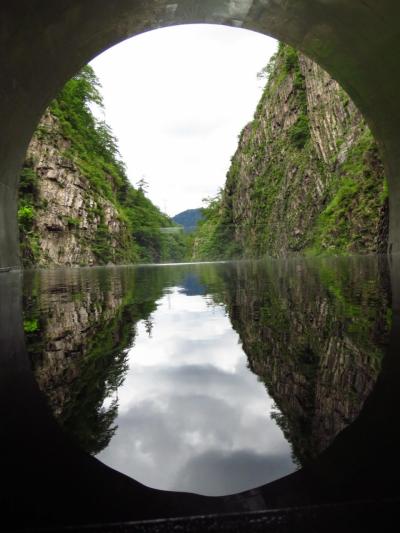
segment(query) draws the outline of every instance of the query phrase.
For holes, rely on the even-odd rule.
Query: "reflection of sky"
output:
[[[258,379],[247,367],[247,359],[222,307],[212,306],[207,298],[199,295],[188,296],[178,289],[174,289],[159,301],[158,309],[152,316],[154,324],[151,338],[146,331],[144,322],[139,322],[136,342],[130,353],[130,369],[123,385],[118,391],[119,403],[118,429],[108,448],[98,456],[103,462],[149,486],[163,489],[187,491],[213,495],[227,494],[251,488],[287,474],[294,469],[289,448],[281,431],[269,416],[273,402]]]

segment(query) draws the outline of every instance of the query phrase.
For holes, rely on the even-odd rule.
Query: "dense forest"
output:
[[[102,120],[96,119],[93,108],[103,106],[99,82],[92,68],[87,66],[68,82],[46,112],[39,125],[31,142],[21,176],[18,217],[21,237],[21,254],[24,265],[75,264],[95,264],[176,261],[182,260],[185,254],[185,240],[181,232],[175,230],[176,224],[156,207],[146,196],[146,184],[142,179],[136,188],[131,185],[118,150],[117,142],[109,126]]]

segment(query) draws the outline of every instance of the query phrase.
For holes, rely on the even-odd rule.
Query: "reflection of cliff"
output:
[[[137,283],[138,272],[133,270],[115,270],[109,269],[37,272],[27,280],[25,291],[25,328],[27,332],[28,347],[37,381],[61,426],[88,452],[97,453],[107,445],[115,430],[113,423],[117,413],[117,403],[109,398],[122,382],[127,368],[127,349],[132,345],[135,335],[135,324],[142,319],[146,319],[155,308],[155,300],[160,297],[162,284],[156,282],[147,293],[147,284]],[[108,408],[103,406],[108,397]]]
[[[25,293],[25,326],[32,362],[37,380],[61,425],[88,451],[97,453],[106,446],[115,431],[114,422],[118,405],[110,400],[125,376],[126,355],[135,338],[135,323],[148,319],[148,329],[152,326],[150,317],[164,291],[173,286],[180,286],[191,293],[206,292],[219,304],[225,304],[234,328],[239,334],[251,368],[265,383],[279,410],[275,416],[292,444],[295,455],[303,464],[324,449],[342,429],[357,417],[377,378],[387,338],[390,319],[385,269],[381,270],[378,258],[346,259],[340,260],[289,261],[170,267],[80,269],[26,274]]]
[[[227,280],[228,287],[224,297],[233,326],[239,334],[251,368],[265,383],[279,410],[275,416],[293,447],[294,456],[303,464],[327,447],[338,433],[357,417],[377,378],[388,334],[389,316],[388,298],[383,282],[376,281],[384,277],[379,271],[377,259],[349,260],[341,261],[323,261],[308,264],[304,262],[241,264],[231,270]]]

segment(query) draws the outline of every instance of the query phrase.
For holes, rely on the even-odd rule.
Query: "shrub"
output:
[[[307,142],[310,138],[310,128],[308,116],[301,114],[297,120],[290,130],[289,134],[291,143],[297,148],[300,149],[304,148]]]

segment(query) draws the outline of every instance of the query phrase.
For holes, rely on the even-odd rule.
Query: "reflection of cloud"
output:
[[[213,495],[239,491],[267,482],[293,470],[289,447],[280,430],[269,416],[273,403],[267,394],[265,388],[247,368],[247,360],[223,310],[215,312],[207,307],[205,298],[200,296],[186,296],[174,290],[170,295],[163,298],[153,316],[154,322],[153,339],[139,332],[135,347],[131,352],[131,367],[124,385],[119,391],[120,405],[118,423],[119,428],[110,445],[99,457],[102,461],[148,485],[164,489],[185,490]],[[170,305],[164,304],[168,298]]]
[[[190,460],[177,474],[178,484],[175,490],[192,491],[195,485],[197,492],[209,495],[220,495],[238,492],[261,485],[283,476],[292,470],[292,461],[285,453],[279,456],[258,454],[250,450],[244,450],[227,454],[219,451],[209,451]]]
[[[179,389],[179,382],[172,382],[171,388],[179,391],[176,395],[171,394],[166,404],[155,398],[138,403],[118,420],[119,429],[109,448],[99,456],[102,461],[148,485],[166,489],[183,490],[208,494],[223,494],[244,490],[267,482],[291,471],[292,464],[288,448],[274,422],[268,419],[266,413],[246,412],[244,398],[238,396],[235,402],[229,403],[220,398],[212,397],[209,393],[188,395]]]

